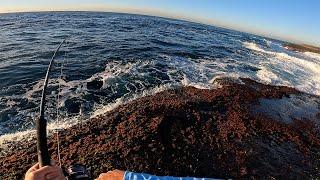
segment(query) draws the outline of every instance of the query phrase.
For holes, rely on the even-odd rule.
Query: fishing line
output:
[[[61,119],[59,108],[61,101],[60,103],[61,99],[60,96],[62,88],[61,86],[62,81],[64,81],[63,78],[63,71],[66,64],[66,62],[67,50],[69,46],[69,43],[66,39],[65,44],[66,44],[65,46],[66,50],[65,50],[63,58],[61,63],[60,70],[60,77],[58,79],[58,91],[57,96],[56,113],[56,124],[59,124],[60,122],[60,117]],[[57,128],[55,134],[56,132],[57,149],[58,162],[60,167],[62,166],[61,159],[60,144],[60,140],[59,135],[60,129]]]
[[[50,72],[56,56],[58,53],[60,49],[65,42],[67,38],[65,38],[59,45],[55,52],[54,53],[48,67],[44,81],[42,92],[42,95],[40,105],[40,116],[37,120],[36,118],[37,139],[37,149],[38,159],[40,166],[44,166],[52,164],[51,163],[51,158],[48,150],[47,137],[47,121],[45,118],[44,114],[45,110],[46,96],[47,88],[49,80]]]

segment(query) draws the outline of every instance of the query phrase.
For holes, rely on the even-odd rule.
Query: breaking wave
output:
[[[320,62],[312,59],[318,56],[310,56],[309,52],[309,57],[305,57],[306,53],[292,52],[278,46],[278,49],[272,49],[264,48],[252,42],[244,42],[243,45],[247,48],[259,53],[256,55],[262,59],[259,63],[261,70],[257,72],[257,76],[261,82],[264,82],[276,85],[284,85],[297,88],[297,89],[311,94],[320,95]]]

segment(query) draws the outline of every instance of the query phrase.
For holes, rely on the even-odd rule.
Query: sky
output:
[[[69,10],[92,11],[121,12],[143,14],[168,17],[192,21],[219,26],[274,38],[300,43],[310,44],[320,46],[320,0],[53,0],[0,0],[0,13],[11,12],[49,11]]]

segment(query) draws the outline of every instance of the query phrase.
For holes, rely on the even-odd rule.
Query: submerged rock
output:
[[[95,79],[95,80],[88,82],[87,83],[87,89],[90,90],[97,90],[102,88],[103,84],[104,83],[100,80]]]
[[[80,108],[81,108],[83,102],[80,100],[76,98],[70,98],[72,99],[67,99],[65,102],[65,108],[66,108],[68,113],[71,114],[78,114],[80,112]]]

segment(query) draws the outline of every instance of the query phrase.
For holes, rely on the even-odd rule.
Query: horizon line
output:
[[[185,21],[193,23],[197,23],[205,25],[214,26],[220,28],[246,33],[266,38],[283,41],[287,43],[292,43],[302,45],[307,45],[314,46],[320,48],[320,44],[291,39],[278,36],[267,35],[267,34],[260,32],[262,33],[251,31],[247,31],[239,27],[240,28],[233,27],[229,25],[224,25],[218,22],[217,23],[211,22],[209,21],[215,21],[209,19],[205,20],[204,18],[192,18],[184,16],[178,16],[168,13],[159,12],[157,13],[148,13],[148,11],[144,12],[142,11],[138,11],[132,10],[134,11],[123,10],[125,11],[119,10],[83,10],[69,10],[61,9],[47,10],[43,9],[45,10],[22,10],[2,12],[0,10],[0,15],[4,14],[25,13],[31,13],[52,12],[90,12],[111,13],[127,14],[138,15],[149,16],[154,17],[167,18],[169,19]]]

